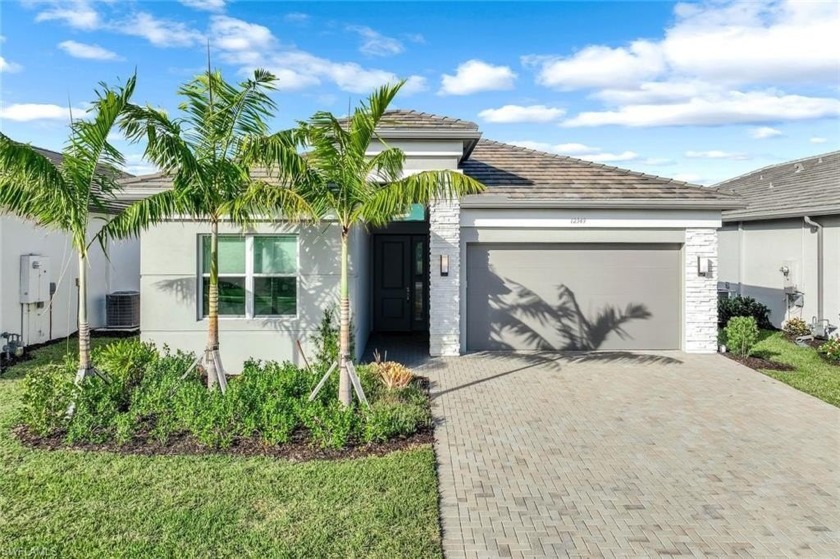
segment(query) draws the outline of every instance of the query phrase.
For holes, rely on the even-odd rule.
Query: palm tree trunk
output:
[[[79,274],[78,278],[79,284],[78,297],[79,295],[78,314],[79,361],[79,366],[76,377],[77,383],[90,373],[91,368],[90,351],[90,331],[87,312],[87,261],[84,251],[79,251]]]
[[[219,347],[218,320],[218,298],[219,294],[218,285],[218,223],[214,219],[211,223],[210,254],[210,281],[208,299],[208,338],[205,353],[205,366],[208,376],[207,381],[208,389],[212,389],[218,383],[215,355]]]
[[[349,321],[349,298],[348,275],[348,229],[342,226],[341,239],[340,306],[339,362],[339,400],[344,407],[351,405],[351,392],[350,377],[347,363],[350,358],[349,353],[350,328]]]

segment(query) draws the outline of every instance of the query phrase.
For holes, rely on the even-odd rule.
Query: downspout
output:
[[[823,226],[813,220],[808,216],[803,216],[804,222],[817,232],[817,295],[818,299],[817,306],[817,319],[820,323],[824,318],[824,262],[823,239]]]

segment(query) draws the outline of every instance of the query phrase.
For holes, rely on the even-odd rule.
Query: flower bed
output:
[[[381,453],[431,440],[431,420],[428,395],[423,379],[414,377],[401,388],[388,388],[378,372],[378,365],[358,367],[358,372],[371,406],[354,405],[344,409],[336,400],[338,377],[334,372],[313,403],[307,398],[325,370],[315,366],[313,372],[287,363],[249,361],[241,374],[230,378],[226,394],[206,388],[200,369],[189,370],[195,356],[179,352],[159,351],[151,345],[128,339],[95,351],[93,358],[100,375],[88,377],[78,387],[73,383],[74,365],[47,365],[31,371],[25,381],[21,426],[15,431],[20,439],[36,447],[106,449],[133,453],[156,454],[224,452],[238,454],[268,454],[298,459],[342,457]],[[65,413],[72,403],[75,408],[73,415]]]
[[[827,362],[836,366],[840,366],[840,338],[835,337],[834,337],[818,346],[817,350],[821,357]]]

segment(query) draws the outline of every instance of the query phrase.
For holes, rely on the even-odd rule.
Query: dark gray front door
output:
[[[681,337],[681,267],[680,244],[607,244],[469,244],[467,263],[467,348],[471,350],[629,350],[679,349]]]
[[[406,332],[428,329],[427,292],[427,242],[425,236],[415,235],[376,235],[374,239],[374,329],[383,332]]]

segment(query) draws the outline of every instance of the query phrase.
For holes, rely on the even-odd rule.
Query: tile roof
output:
[[[380,123],[379,129],[383,130],[396,129],[432,129],[461,130],[478,131],[478,125],[470,121],[413,110],[396,109],[386,111]],[[349,120],[346,117],[338,120],[342,122]]]
[[[722,182],[714,186],[735,192],[746,201],[748,207],[724,212],[723,219],[729,221],[814,215],[840,214],[840,151],[828,153],[765,167]]]
[[[740,205],[738,198],[729,193],[680,181],[591,162],[566,156],[556,155],[499,142],[483,139],[478,142],[469,159],[460,164],[464,173],[484,183],[489,189],[478,197],[490,194],[509,200],[512,204],[518,200],[527,200],[561,202],[596,201],[634,201],[669,202],[679,201],[685,203],[698,202],[734,206]]]

